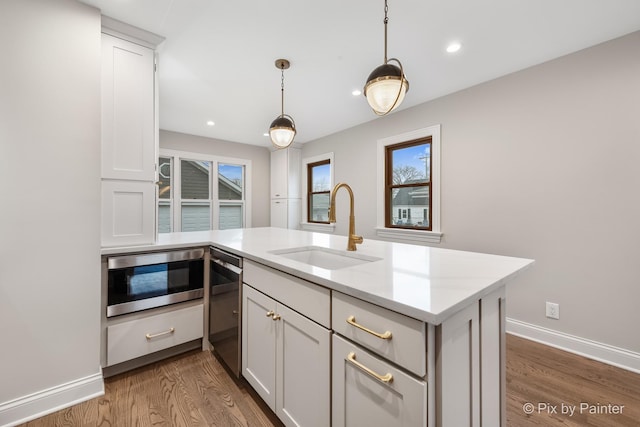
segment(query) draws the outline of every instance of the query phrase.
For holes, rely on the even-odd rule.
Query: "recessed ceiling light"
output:
[[[353,89],[352,94],[354,96],[358,96],[362,94],[361,90],[356,90],[358,89],[354,90]]]
[[[447,46],[446,51],[449,53],[454,53],[460,50],[461,46],[462,45],[458,42],[452,42]]]
[[[209,126],[213,126],[216,124],[212,121],[210,120],[205,123]]]
[[[264,133],[263,136],[268,137],[269,135],[269,133]]]

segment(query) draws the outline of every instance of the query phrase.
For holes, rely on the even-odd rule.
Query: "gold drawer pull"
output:
[[[389,330],[381,334],[371,330],[355,322],[355,316],[349,316],[346,320],[347,323],[366,332],[384,340],[388,340],[392,338],[392,334]]]
[[[157,337],[169,334],[173,334],[175,331],[175,329],[176,328],[172,327],[166,331],[155,334],[151,334],[147,333],[145,336],[147,340],[150,340]]]
[[[271,310],[270,310],[266,313],[266,317],[273,317],[275,314],[275,312]]]
[[[376,379],[384,383],[390,383],[393,381],[393,377],[391,373],[388,373],[384,375],[381,375],[368,368],[360,363],[356,361],[356,357],[354,352],[350,352],[347,357],[347,361],[348,361],[361,370]]]

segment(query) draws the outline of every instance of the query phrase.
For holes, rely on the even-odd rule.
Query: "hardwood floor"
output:
[[[208,352],[195,350],[190,352],[125,373],[105,379],[105,395],[24,424],[29,427],[96,426],[126,427],[131,426],[283,426],[276,417],[244,381],[234,381],[218,361]]]
[[[507,425],[519,427],[539,426],[640,426],[640,375],[563,351],[514,336],[507,335]]]
[[[29,427],[89,426],[283,426],[246,383],[233,380],[219,363],[209,352],[194,351],[129,372],[105,380],[105,395],[24,424]],[[640,426],[640,375],[597,362],[514,336],[507,335],[507,424],[511,427],[546,426]],[[563,413],[574,409],[573,414]]]

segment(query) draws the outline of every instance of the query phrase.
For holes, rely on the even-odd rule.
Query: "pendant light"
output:
[[[369,76],[364,88],[364,94],[370,106],[376,115],[382,116],[387,114],[399,106],[402,102],[406,93],[409,89],[409,83],[404,74],[402,65],[399,60],[395,58],[387,59],[387,40],[388,10],[387,0],[385,0],[384,19],[384,63],[373,70]],[[391,64],[392,61],[397,63],[398,65]]]
[[[275,62],[276,67],[281,70],[281,114],[271,123],[269,132],[270,138],[274,146],[279,149],[286,148],[292,143],[296,134],[295,123],[292,117],[284,113],[284,70],[290,67],[289,61],[285,59],[277,59]]]

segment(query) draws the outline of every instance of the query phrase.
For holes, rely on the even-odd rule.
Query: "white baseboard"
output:
[[[93,398],[104,395],[104,385],[102,373],[100,372],[95,374],[38,392],[10,401],[4,403],[0,403],[0,426],[6,427],[15,426],[71,406]]]
[[[635,352],[564,333],[513,319],[507,317],[507,324],[506,331],[511,334],[544,344],[614,366],[640,374],[640,353]]]

